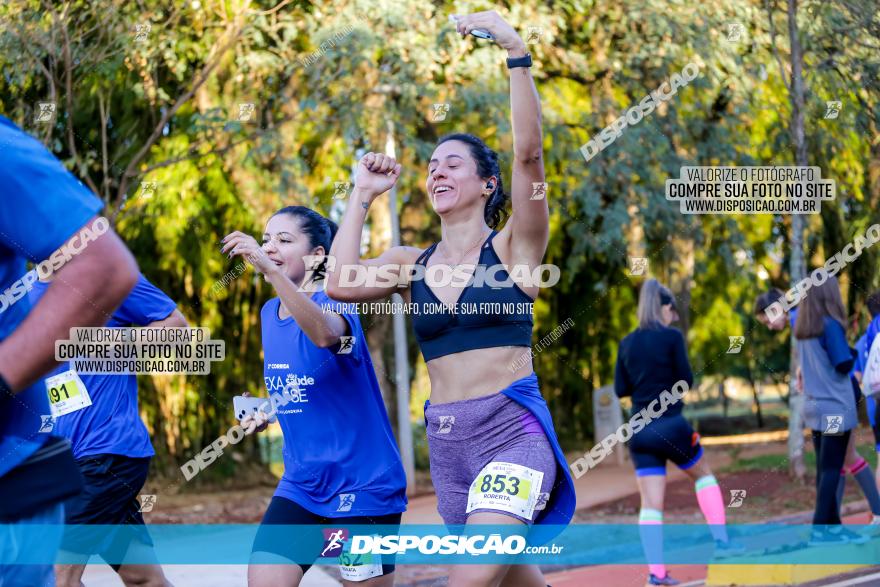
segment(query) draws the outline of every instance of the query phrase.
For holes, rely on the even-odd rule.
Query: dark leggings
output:
[[[837,492],[841,470],[844,464],[847,446],[851,431],[847,431],[839,435],[827,435],[813,429],[812,438],[816,455],[817,469],[817,476],[816,480],[817,494],[813,521],[813,525],[820,525],[841,524],[839,512],[840,504],[837,503]]]

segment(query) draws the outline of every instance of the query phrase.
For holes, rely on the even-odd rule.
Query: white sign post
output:
[[[613,385],[607,385],[593,392],[593,408],[595,439],[596,444],[609,435],[615,434],[618,429],[623,423],[623,419],[619,400],[614,391]],[[613,452],[614,457],[618,466],[623,466],[626,450],[626,446],[615,446]]]

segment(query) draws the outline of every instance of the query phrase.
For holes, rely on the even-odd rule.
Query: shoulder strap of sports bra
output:
[[[491,233],[487,238],[483,247],[484,248],[488,248],[492,247],[494,250],[494,248],[491,243],[494,238],[498,233],[499,232],[493,229]]]
[[[416,263],[418,265],[426,264],[428,259],[434,251],[439,243],[434,243],[424,251],[423,251],[421,255],[417,258]]]
[[[501,264],[500,258],[494,248],[492,242],[494,238],[498,233],[498,231],[493,230],[483,246],[481,252],[485,250],[489,256],[490,255],[486,262],[488,266],[493,266],[497,264]],[[480,257],[482,260],[482,253]]]

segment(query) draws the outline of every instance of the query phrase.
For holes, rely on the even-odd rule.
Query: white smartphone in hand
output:
[[[470,34],[476,37],[489,40],[494,40],[494,37],[487,31],[483,29],[474,29],[470,31]],[[449,21],[454,24],[457,24],[454,14],[449,16]]]
[[[236,419],[241,422],[246,415],[255,413],[260,410],[269,415],[268,422],[273,423],[277,421],[276,414],[270,414],[272,406],[270,398],[246,396],[233,396],[233,407]]]

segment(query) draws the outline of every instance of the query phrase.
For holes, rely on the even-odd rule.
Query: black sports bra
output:
[[[476,278],[463,288],[453,312],[440,301],[421,276],[411,282],[411,300],[415,307],[412,316],[416,337],[425,361],[447,355],[474,349],[510,346],[530,347],[533,327],[532,299],[513,282],[505,268],[496,268],[502,264],[492,245],[492,241],[498,231],[493,231],[482,246],[475,274],[487,271],[492,275],[482,279]],[[415,263],[427,269],[427,260],[438,246],[436,242],[421,254]]]

